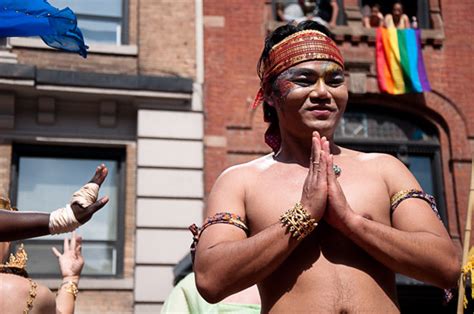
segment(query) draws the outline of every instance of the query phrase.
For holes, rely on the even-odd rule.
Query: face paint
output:
[[[293,89],[297,87],[291,80],[297,73],[295,73],[297,69],[291,68],[282,73],[277,77],[272,85],[272,90],[275,97],[279,100],[278,103],[280,103],[285,100],[288,95]]]

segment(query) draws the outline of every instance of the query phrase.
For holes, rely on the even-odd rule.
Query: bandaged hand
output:
[[[104,181],[108,171],[106,167],[102,163],[96,170],[95,174],[89,183],[86,184],[73,194],[70,205],[69,203],[63,208],[57,209],[50,214],[49,227],[50,234],[56,234],[68,232],[71,232],[90,219],[94,213],[104,206],[108,201],[108,197],[104,197],[98,200],[97,201],[100,184],[101,185]]]

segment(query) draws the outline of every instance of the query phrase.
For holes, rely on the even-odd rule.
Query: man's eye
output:
[[[336,75],[338,76],[332,76],[326,79],[326,84],[330,85],[331,86],[338,86],[344,83],[344,76]]]
[[[298,77],[300,78],[296,78],[292,80],[295,83],[301,86],[308,86],[312,84],[312,81],[309,79],[305,77]]]

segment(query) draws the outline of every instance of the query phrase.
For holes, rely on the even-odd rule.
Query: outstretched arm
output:
[[[373,257],[394,271],[435,285],[444,288],[449,288],[455,285],[460,273],[460,261],[458,252],[445,228],[426,201],[418,199],[408,199],[399,204],[392,216],[392,227],[366,218],[354,212],[347,202],[341,188],[334,175],[328,173],[328,207],[325,214],[326,221],[334,227],[338,229]],[[389,195],[393,195],[399,191],[409,189],[422,190],[413,175],[396,158],[385,156],[381,162],[384,166],[383,172],[387,186],[389,190]],[[328,166],[332,166],[331,160]]]
[[[213,303],[218,302],[228,296],[258,283],[276,269],[291,253],[300,242],[292,237],[280,222],[276,222],[252,237],[247,238],[245,232],[233,226],[220,224],[213,225],[206,229],[202,234],[197,248],[195,261],[196,283],[200,294],[209,302]],[[318,134],[313,136],[313,156],[314,163],[310,162],[310,169],[302,193],[301,203],[317,222],[322,217],[326,203],[327,196],[326,191],[326,164],[329,154],[329,143],[324,143],[325,151],[321,151]],[[214,186],[208,201],[208,209],[207,213],[210,217],[223,209],[231,208],[233,212],[245,218],[245,175],[242,175],[242,169],[232,169],[222,175]],[[318,172],[319,165],[324,171]]]
[[[68,238],[64,239],[63,251],[62,255],[56,248],[52,248],[53,252],[58,259],[61,272],[63,278],[62,283],[58,289],[56,300],[56,314],[70,314],[74,313],[76,295],[78,291],[77,286],[79,282],[81,272],[84,264],[84,260],[81,253],[82,243],[82,238],[77,236],[73,231],[70,242]]]
[[[11,241],[40,236],[51,234],[50,225],[50,214],[38,212],[16,212],[0,209],[0,241]],[[75,218],[80,224],[84,224],[91,218],[93,214],[104,206],[108,201],[108,197],[104,197],[85,207],[83,207],[76,203],[70,205]],[[106,178],[108,169],[104,165],[100,165],[97,169],[93,177],[89,183],[95,183],[100,186]]]

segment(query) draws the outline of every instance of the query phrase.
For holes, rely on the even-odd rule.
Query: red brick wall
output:
[[[422,95],[403,97],[390,97],[379,95],[375,75],[373,43],[362,42],[358,43],[344,42],[339,44],[346,60],[372,63],[367,78],[367,89],[371,94],[353,96],[352,103],[356,104],[361,98],[365,101],[413,112],[423,116],[438,127],[442,149],[443,174],[445,182],[445,195],[448,208],[449,226],[451,234],[456,238],[463,233],[470,176],[470,163],[472,151],[468,141],[474,137],[474,107],[470,104],[474,95],[472,85],[474,78],[474,56],[473,52],[474,33],[466,30],[474,29],[474,2],[470,0],[450,1],[431,0],[431,7],[434,11],[440,5],[444,24],[445,38],[440,48],[429,44],[424,47],[423,53],[433,92]],[[258,88],[258,83],[255,67],[262,48],[268,12],[265,8],[266,1],[225,2],[214,0],[204,0],[204,13],[210,22],[205,26],[205,88],[204,101],[206,117],[205,124],[205,135],[221,137],[220,145],[207,145],[205,149],[205,183],[207,194],[220,172],[230,165],[243,162],[269,151],[263,143],[264,125],[261,110],[252,113],[248,108]],[[350,1],[353,6],[357,1]]]
[[[265,35],[264,14],[265,10],[264,1],[232,1],[204,0],[204,11],[205,83],[204,87],[205,127],[205,135],[226,137],[228,141],[226,147],[205,147],[205,180],[206,192],[208,192],[219,173],[232,163],[227,158],[227,151],[242,146],[250,146],[245,143],[261,143],[261,132],[252,133],[249,138],[234,136],[237,131],[226,129],[231,126],[244,126],[255,121],[258,127],[262,118],[259,110],[252,122],[248,108],[259,87],[256,72],[256,62],[263,47],[262,43]],[[223,27],[209,21],[216,17],[224,20]]]

